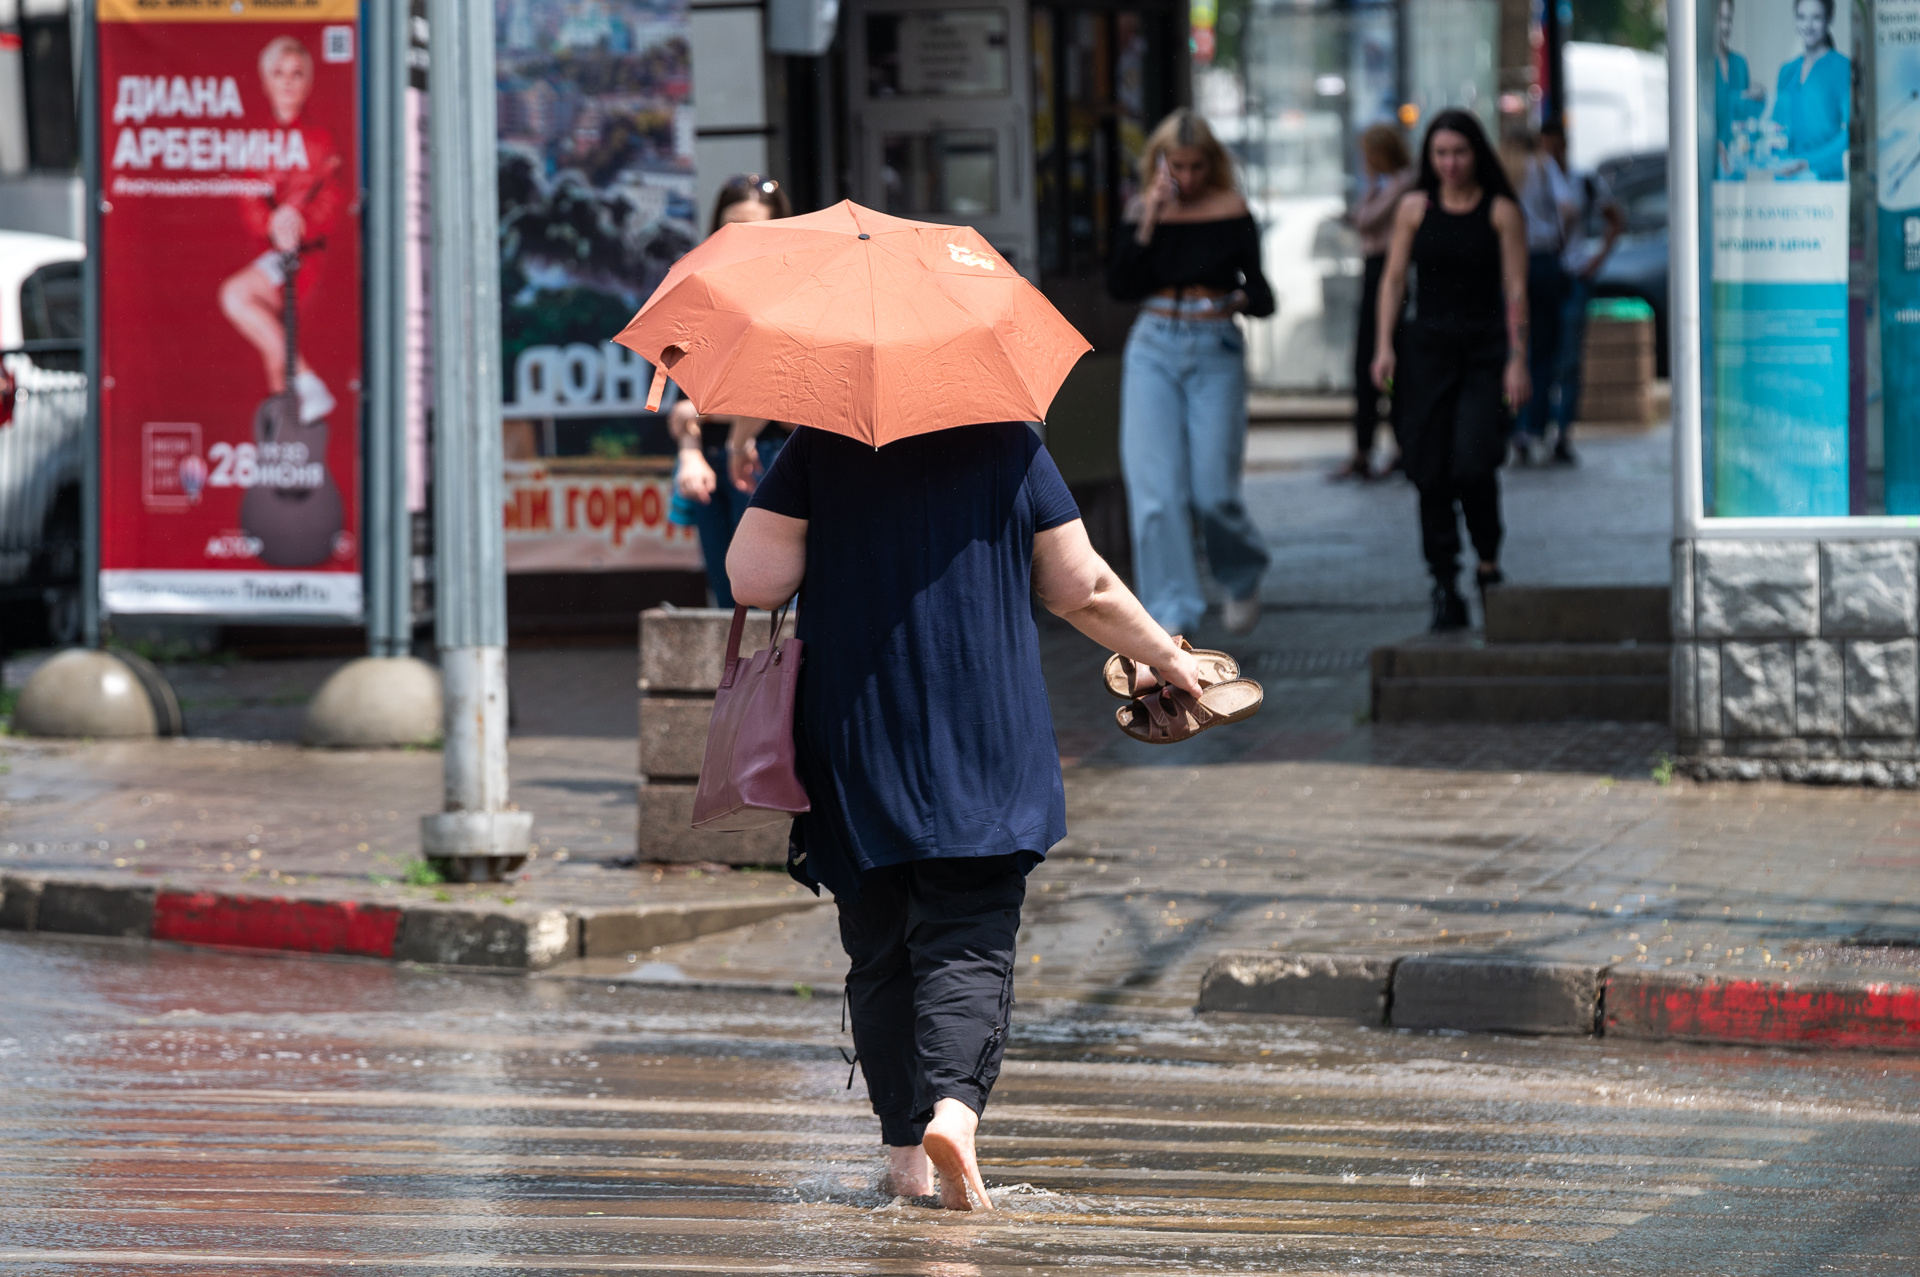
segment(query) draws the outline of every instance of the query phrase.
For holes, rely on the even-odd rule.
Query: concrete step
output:
[[[1515,678],[1668,677],[1670,647],[1664,643],[1487,643],[1475,636],[1428,636],[1372,651],[1371,667],[1374,680],[1401,678]]]
[[[1644,644],[1666,644],[1671,638],[1668,587],[1650,586],[1602,586],[1546,587],[1506,585],[1489,590],[1486,600],[1486,640],[1489,645],[1531,643],[1618,643],[1631,640]]]
[[[1669,713],[1669,680],[1665,674],[1653,675],[1518,677],[1391,677],[1373,681],[1373,721],[1384,723],[1613,721],[1626,722],[1668,722]]]

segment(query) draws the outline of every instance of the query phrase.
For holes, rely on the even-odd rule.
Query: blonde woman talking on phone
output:
[[[1260,232],[1235,184],[1232,162],[1200,115],[1183,108],[1166,117],[1148,139],[1142,163],[1143,192],[1127,209],[1109,270],[1109,289],[1118,300],[1144,303],[1124,349],[1120,452],[1129,505],[1137,595],[1156,622],[1172,633],[1190,632],[1207,610],[1196,567],[1192,528],[1198,521],[1211,574],[1224,593],[1223,618],[1229,633],[1248,634],[1259,622],[1259,585],[1270,556],[1241,499],[1247,421],[1244,346],[1234,315],[1262,318],[1275,313],[1274,296],[1261,270]]]

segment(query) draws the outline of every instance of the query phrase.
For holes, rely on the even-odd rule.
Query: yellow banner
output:
[[[357,19],[359,0],[98,0],[97,17],[101,22],[234,22],[353,21]]]

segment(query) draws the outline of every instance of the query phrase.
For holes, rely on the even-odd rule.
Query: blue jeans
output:
[[[729,477],[727,449],[723,446],[703,448],[703,455],[716,474],[716,486],[707,504],[690,501],[692,522],[701,546],[709,586],[718,607],[732,609],[735,604],[725,566],[726,555],[733,535],[751,500],[751,495],[735,488]],[[763,475],[772,464],[784,441],[774,442],[760,441],[757,445]]]
[[[1532,395],[1521,411],[1516,423],[1518,432],[1537,440],[1544,438],[1549,414],[1549,400],[1561,356],[1562,311],[1567,289],[1567,276],[1556,253],[1534,252],[1529,255],[1528,280],[1528,308],[1530,328],[1528,358]]]
[[[1143,312],[1135,322],[1125,347],[1121,408],[1121,458],[1129,505],[1137,593],[1149,614],[1171,633],[1188,632],[1207,611],[1194,557],[1193,524],[1199,522],[1211,574],[1231,599],[1253,596],[1269,561],[1269,553],[1242,500],[1242,474],[1247,428],[1244,341],[1232,322],[1179,320]]]
[[[1562,317],[1561,348],[1557,372],[1557,395],[1554,406],[1554,418],[1558,428],[1560,442],[1565,443],[1569,438],[1571,426],[1577,417],[1582,386],[1582,367],[1584,336],[1587,326],[1587,306],[1592,294],[1592,280],[1574,276],[1570,280]]]

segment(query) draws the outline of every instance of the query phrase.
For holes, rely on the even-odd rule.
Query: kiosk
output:
[[[1675,462],[1672,715],[1680,750],[1705,774],[1913,783],[1920,718],[1915,679],[1920,628],[1920,266],[1920,3],[1890,0],[1840,7],[1827,0],[1674,0],[1670,12],[1673,371]]]

